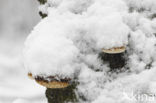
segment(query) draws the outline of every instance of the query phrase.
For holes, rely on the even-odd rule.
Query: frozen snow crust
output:
[[[135,99],[131,94],[132,92],[140,96],[144,94],[155,94],[156,92],[155,88],[156,88],[155,76],[156,70],[156,40],[155,36],[156,32],[156,20],[154,15],[156,14],[156,0],[48,0],[46,4],[45,4],[40,7],[40,11],[49,15],[42,20],[34,29],[30,34],[26,41],[24,50],[25,66],[29,72],[31,72],[34,76],[38,75],[47,76],[53,75],[54,76],[74,78],[76,76],[80,84],[77,91],[79,94],[85,97],[85,101],[83,100],[80,102],[93,103],[146,103],[151,103],[152,101]],[[107,49],[114,47],[118,47],[123,46],[127,46],[127,65],[123,69],[126,71],[119,73],[110,73],[108,72],[110,68],[105,64],[104,65],[98,57],[98,55],[102,50],[102,48]],[[130,98],[124,98],[125,95]],[[155,98],[152,103],[156,102]]]

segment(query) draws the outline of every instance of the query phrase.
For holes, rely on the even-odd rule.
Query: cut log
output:
[[[69,103],[67,102],[72,103],[76,103],[78,101],[77,96],[75,92],[76,88],[76,85],[74,84],[70,85],[68,87],[64,88],[62,88],[58,89],[60,88],[51,89],[53,88],[47,88],[46,92],[46,96],[48,100],[48,103]]]
[[[102,49],[103,52],[109,54],[117,54],[124,53],[126,49],[125,46],[121,46],[123,47],[116,47],[109,49]]]
[[[44,76],[33,76],[33,74],[32,73],[28,73],[28,77],[35,80],[37,83],[47,88],[46,92],[46,96],[48,100],[48,103],[68,103],[66,102],[76,103],[78,101],[76,93],[75,94],[76,86],[77,84],[73,82],[74,83],[71,83],[71,79],[69,78],[60,78],[57,76],[50,76],[44,77],[46,76],[42,77]]]
[[[35,80],[37,83],[47,88],[64,88],[69,86],[69,82],[72,80],[69,78],[60,78],[56,76],[49,76],[45,77],[41,76],[34,76],[33,78],[32,73],[28,73],[28,77]]]
[[[105,49],[101,50],[104,52],[101,52],[99,56],[102,60],[104,63],[109,63],[109,67],[111,68],[111,72],[112,71],[119,69],[120,69],[125,66],[125,61],[126,63],[125,58],[125,56],[124,58],[126,48],[123,46],[121,47],[117,47],[109,49]]]

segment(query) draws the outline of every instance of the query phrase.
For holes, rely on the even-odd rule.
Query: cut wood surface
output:
[[[59,80],[54,77],[56,76],[49,76],[45,78],[41,76],[35,76],[33,77],[32,73],[28,73],[28,77],[31,79],[33,79],[39,84],[47,88],[65,88],[69,86],[70,84],[69,85],[70,79],[66,78],[63,79],[59,78]]]

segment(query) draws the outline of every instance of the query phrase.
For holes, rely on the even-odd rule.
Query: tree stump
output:
[[[126,62],[124,55],[125,57],[125,47],[118,47],[120,48],[115,48],[106,50],[102,50],[104,51],[100,53],[99,56],[104,63],[108,63],[110,68],[112,69],[109,71],[114,71],[119,70],[123,67],[125,66]]]
[[[65,88],[54,88],[56,89],[51,88],[47,88],[46,92],[46,96],[48,100],[48,103],[69,103],[67,102],[73,103],[77,103],[78,101],[77,96],[75,92],[76,88],[76,85],[74,84],[72,85],[71,85]]]
[[[70,80],[72,79],[63,78],[65,79],[56,80],[58,79],[55,79],[60,77],[53,76],[49,76],[45,77],[41,76],[33,76],[33,74],[32,73],[28,73],[28,77],[31,79],[33,79],[39,84],[47,88],[46,91],[46,93],[45,94],[48,100],[48,103],[68,103],[66,102],[77,103],[78,101],[78,95],[77,97],[75,90],[76,92],[76,87],[78,83],[74,82],[75,81],[71,82]]]

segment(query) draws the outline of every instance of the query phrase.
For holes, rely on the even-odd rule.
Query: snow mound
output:
[[[93,51],[99,51],[103,48],[107,48],[106,49],[114,47],[119,47],[127,44],[127,41],[129,30],[128,26],[124,23],[121,14],[122,14],[119,10],[114,7],[119,5],[112,5],[111,2],[106,2],[106,5],[104,1],[98,2],[91,0],[69,0],[71,1],[65,0],[60,0],[52,1],[49,0],[48,3],[53,6],[47,9],[48,17],[42,20],[34,29],[31,33],[27,40],[25,44],[26,46],[24,53],[25,57],[25,64],[27,69],[35,75],[39,74],[52,75],[66,76],[72,78],[72,74],[79,68],[81,68],[81,63],[80,59],[84,59],[85,62],[86,56],[90,54],[95,55],[98,53]],[[111,5],[112,7],[108,6]]]
[[[156,87],[155,83],[154,76],[156,65],[156,37],[155,39],[156,31],[156,20],[154,16],[155,12],[156,5],[154,5],[156,2],[155,0],[48,0],[46,4],[42,5],[40,10],[49,15],[42,20],[34,29],[26,40],[24,53],[25,61],[25,66],[28,70],[28,72],[31,72],[35,75],[56,75],[73,78],[76,74],[79,82],[78,89],[76,92],[84,98],[79,98],[86,103],[124,103],[125,101],[128,103],[145,103],[143,102],[152,103],[147,100],[139,100],[139,98],[133,96],[141,96],[146,95],[150,98],[149,94],[155,94],[156,92],[154,88]],[[122,46],[127,46],[126,59],[127,57],[126,65],[123,69],[128,70],[120,73],[110,73],[108,72],[110,68],[107,65],[102,63],[98,56],[102,49],[108,49],[114,47],[119,47]],[[153,99],[153,103],[156,101]]]

